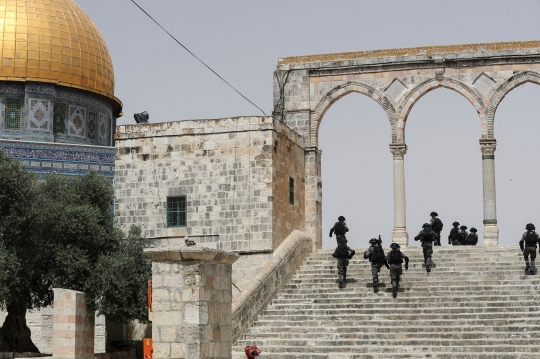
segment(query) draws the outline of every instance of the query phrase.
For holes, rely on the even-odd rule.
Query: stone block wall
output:
[[[117,223],[127,229],[133,224],[140,225],[146,236],[159,239],[166,246],[182,244],[186,235],[206,247],[236,252],[247,257],[238,261],[233,268],[233,283],[236,292],[241,291],[267,261],[272,252],[286,236],[296,229],[303,230],[304,184],[303,139],[284,124],[269,117],[240,117],[212,120],[182,121],[140,125],[118,126],[116,134],[115,189],[115,214]],[[166,200],[168,196],[187,196],[187,227],[168,228],[166,218]],[[294,176],[296,187],[295,207],[290,207],[289,201],[288,182],[290,176]],[[274,144],[278,141],[278,151],[274,154]]]
[[[277,248],[290,233],[295,229],[305,229],[305,177],[304,148],[298,145],[300,141],[299,136],[290,129],[286,128],[285,133],[274,132],[273,166],[274,167],[272,184],[273,188],[273,194],[272,198],[273,206],[273,249]],[[290,203],[290,179],[294,179],[294,204]]]
[[[87,318],[87,310],[84,293],[66,289],[58,289],[54,288],[53,341],[52,346],[54,358],[85,359],[93,359],[94,353],[94,317]]]

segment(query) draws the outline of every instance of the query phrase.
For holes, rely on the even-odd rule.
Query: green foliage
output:
[[[48,175],[45,181],[39,181],[16,161],[8,157],[0,149],[0,306],[4,308],[15,303],[24,304],[28,310],[52,304],[53,298],[52,288],[63,288],[81,291],[87,293],[87,302],[91,314],[95,310],[113,320],[123,322],[131,319],[146,320],[147,315],[146,302],[147,281],[151,276],[151,261],[144,256],[142,249],[151,245],[150,241],[141,237],[140,229],[133,227],[127,236],[113,225],[112,202],[114,191],[108,179],[93,173],[78,177]]]
[[[133,226],[127,237],[119,232],[117,234],[117,250],[99,257],[92,276],[88,280],[86,291],[87,300],[91,312],[95,311],[114,321],[122,322],[129,318],[133,318],[143,322],[147,320],[147,282],[151,275],[151,262],[144,254],[142,250],[152,245],[152,241],[141,237],[141,228]]]

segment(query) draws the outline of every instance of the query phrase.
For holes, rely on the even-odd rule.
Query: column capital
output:
[[[408,152],[407,151],[408,148],[406,144],[390,144],[389,147],[390,147],[390,151],[395,159],[403,159],[404,155]]]
[[[497,143],[496,139],[492,138],[490,139],[481,139],[479,140],[480,146],[481,152],[482,150],[482,155],[488,155],[493,156],[496,149],[496,145]]]

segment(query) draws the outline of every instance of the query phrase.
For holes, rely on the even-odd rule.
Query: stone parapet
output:
[[[232,291],[231,286],[232,264],[238,259],[239,254],[195,246],[191,247],[161,247],[145,249],[145,253],[152,261],[152,312],[153,359],[185,358],[231,358],[232,334],[231,311]]]
[[[53,357],[60,359],[93,359],[94,353],[94,316],[88,317],[84,293],[71,290],[54,288],[53,341],[52,345]]]
[[[273,254],[272,258],[259,273],[235,299],[232,304],[233,338],[235,342],[240,338],[247,328],[249,328],[259,315],[285,286],[312,251],[313,248],[311,238],[306,234],[300,231],[295,230],[283,241]]]

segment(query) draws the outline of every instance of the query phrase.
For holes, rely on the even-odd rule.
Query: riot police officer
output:
[[[373,238],[369,241],[370,245],[367,251],[364,252],[364,259],[368,259],[371,263],[371,267],[373,283],[374,287],[374,293],[377,293],[379,291],[379,287],[378,274],[385,261],[385,254],[383,249],[381,243],[380,239]]]
[[[461,224],[457,221],[453,223],[453,228],[452,228],[448,237],[448,244],[456,245],[460,245],[460,231],[458,227]]]
[[[443,228],[443,224],[441,220],[437,217],[439,215],[435,212],[431,212],[430,215],[432,217],[430,221],[432,231],[435,232],[437,236],[434,239],[434,246],[441,246],[440,238],[440,234]]]
[[[471,226],[470,231],[466,238],[466,244],[469,245],[477,245],[478,241],[477,229]]]
[[[338,245],[332,256],[338,260],[337,264],[339,279],[339,288],[343,288],[346,282],[347,267],[349,264],[349,260],[355,255],[355,251],[351,249],[351,248],[347,246],[347,240],[343,237],[338,238]]]
[[[421,240],[423,250],[425,267],[427,272],[431,271],[433,248],[433,242],[435,239],[437,234],[433,231],[429,223],[425,223],[422,230],[419,233],[414,239],[416,241]]]
[[[525,272],[529,271],[530,274],[535,274],[535,264],[536,252],[537,244],[540,243],[540,238],[539,234],[535,232],[535,227],[532,223],[526,224],[526,232],[522,236],[522,238],[519,243],[522,253],[523,253],[526,265]],[[530,256],[531,261],[529,264],[529,257]]]
[[[389,246],[391,247],[391,251],[389,251],[385,258],[385,266],[390,270],[390,274],[393,294],[393,298],[396,298],[398,291],[400,278],[402,274],[402,264],[405,259],[405,270],[409,270],[408,269],[409,258],[400,251],[400,245],[397,243],[393,243]]]
[[[345,222],[345,217],[341,216],[338,217],[338,223],[337,221],[331,229],[329,235],[331,238],[334,232],[336,235],[336,240],[339,244],[339,239],[343,237],[346,241],[346,237],[345,235],[349,230]]]

